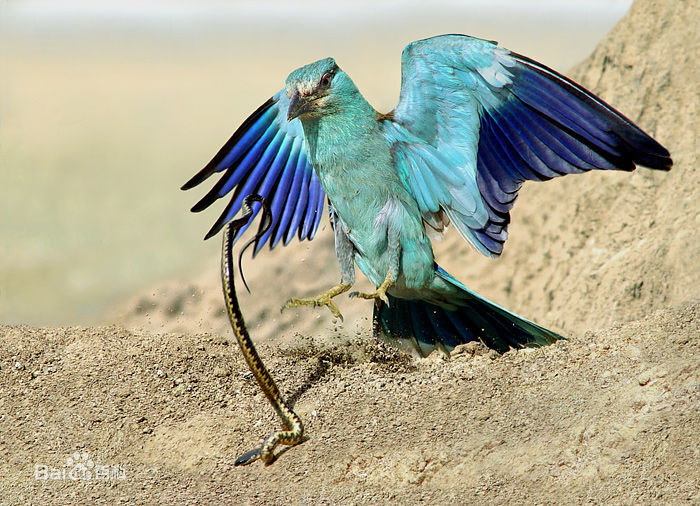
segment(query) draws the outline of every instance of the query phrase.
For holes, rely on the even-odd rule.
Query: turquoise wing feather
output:
[[[493,42],[461,35],[446,35],[414,42],[404,49],[402,57],[402,82],[399,105],[383,121],[384,137],[392,148],[396,166],[403,183],[415,196],[427,223],[433,222],[437,213],[445,212],[462,236],[484,255],[500,255],[506,238],[511,209],[524,180],[543,181],[562,175],[601,169],[634,170],[637,163],[654,169],[667,170],[673,165],[668,151],[613,108],[577,84],[539,63],[500,47]]]

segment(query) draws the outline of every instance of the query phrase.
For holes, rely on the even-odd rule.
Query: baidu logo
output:
[[[97,464],[90,456],[88,452],[76,452],[67,458],[65,464],[61,467],[54,467],[43,464],[34,464],[34,478],[37,480],[48,481],[99,481],[122,480],[126,480],[126,471],[124,466],[120,465],[105,465]]]

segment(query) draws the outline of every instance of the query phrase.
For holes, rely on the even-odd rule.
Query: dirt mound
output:
[[[511,236],[502,259],[490,261],[469,250],[453,236],[437,247],[440,262],[472,288],[515,311],[568,335],[570,339],[542,349],[512,351],[501,356],[475,345],[460,348],[448,362],[436,356],[414,360],[369,338],[371,304],[341,300],[345,324],[333,323],[327,311],[301,310],[279,316],[278,308],[289,296],[319,293],[339,276],[328,229],[315,241],[268,253],[244,265],[254,296],[240,295],[244,313],[266,364],[306,425],[308,441],[283,453],[274,465],[233,468],[234,459],[257,444],[278,423],[232,344],[223,308],[215,257],[210,271],[191,283],[168,283],[127,303],[119,320],[136,331],[120,327],[45,329],[0,326],[0,503],[122,502],[151,503],[417,503],[606,503],[699,502],[700,364],[700,256],[695,108],[697,80],[691,45],[697,43],[692,2],[640,0],[574,75],[669,147],[676,163],[672,172],[596,173],[526,186],[515,208]]]

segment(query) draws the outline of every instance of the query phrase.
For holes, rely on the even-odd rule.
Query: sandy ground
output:
[[[304,420],[309,440],[287,451],[271,466],[232,467],[236,456],[253,447],[278,423],[248,372],[232,354],[238,354],[225,338],[209,334],[174,335],[131,332],[116,327],[45,330],[19,327],[2,329],[2,432],[4,501],[8,503],[85,501],[93,498],[103,502],[270,504],[293,503],[435,503],[675,503],[700,501],[698,475],[698,336],[699,303],[654,313],[641,320],[595,332],[543,349],[494,355],[478,347],[468,347],[449,361],[432,358],[415,362],[366,338],[332,344],[301,340],[290,346],[259,346],[263,357]],[[36,464],[60,468],[76,450],[88,452],[95,465],[123,466],[125,480],[33,480]]]
[[[81,328],[0,327],[0,502],[9,504],[86,502],[111,503],[416,503],[696,503],[700,502],[699,456],[700,257],[696,127],[697,80],[692,47],[697,48],[692,2],[639,1],[574,75],[669,147],[676,163],[671,173],[589,174],[526,187],[516,205],[510,239],[501,260],[482,259],[452,236],[435,247],[440,263],[475,290],[525,316],[565,334],[571,339],[543,349],[513,351],[500,356],[474,345],[461,348],[449,362],[435,356],[418,361],[369,338],[370,304],[340,300],[346,323],[333,322],[327,313],[302,310],[279,316],[277,308],[290,296],[316,293],[337,280],[329,230],[313,242],[263,254],[244,265],[254,295],[241,297],[244,312],[264,360],[306,424],[308,441],[283,453],[273,466],[232,467],[236,456],[253,447],[278,423],[230,341],[218,283],[218,258],[199,278],[169,282],[125,302],[112,316],[115,326]],[[36,478],[85,465],[81,480]]]

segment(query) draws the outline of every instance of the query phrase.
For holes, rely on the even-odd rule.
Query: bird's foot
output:
[[[393,272],[390,271],[382,284],[378,287],[376,291],[372,293],[354,292],[350,293],[348,297],[355,297],[374,300],[378,299],[384,301],[388,306],[389,302],[386,293],[389,288],[395,281],[394,277]]]
[[[332,300],[332,298],[345,292],[351,288],[351,285],[347,283],[339,283],[325,292],[315,297],[301,298],[291,298],[281,307],[281,312],[289,308],[304,306],[320,307],[325,306],[329,309],[334,316],[342,321],[343,317],[337,306]]]

